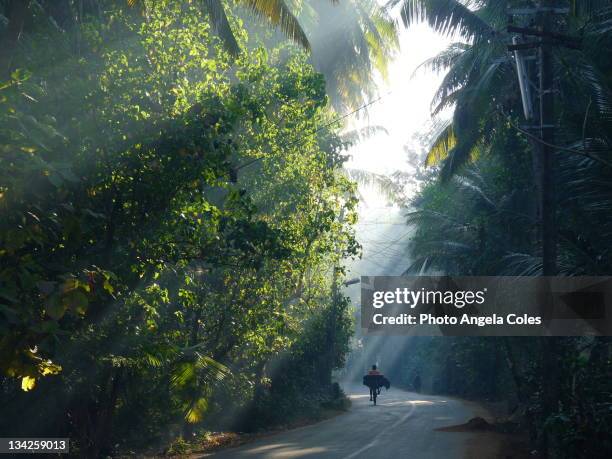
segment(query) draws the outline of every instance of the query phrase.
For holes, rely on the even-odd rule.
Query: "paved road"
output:
[[[458,432],[439,432],[435,428],[461,424],[480,413],[474,413],[474,407],[457,400],[440,397],[422,395],[393,388],[387,392],[383,390],[378,406],[373,407],[369,401],[366,388],[361,386],[343,388],[352,400],[351,410],[347,413],[314,425],[269,436],[237,448],[227,449],[206,457],[217,459],[291,459],[295,458],[338,459],[490,459],[497,454],[483,453],[479,446],[475,452],[474,443],[480,445],[482,437],[472,433]],[[359,239],[365,247],[364,258],[351,265],[348,278],[363,275],[400,275],[409,264],[405,257],[404,244],[411,231],[403,225],[404,219],[399,211],[392,209],[382,209],[377,212],[372,211],[369,220],[378,224],[363,222],[362,232],[358,227]],[[359,303],[360,286],[356,284],[346,289],[345,293],[352,297],[355,304]],[[375,355],[369,355],[364,364],[355,370],[360,374],[365,364],[376,361]]]
[[[341,459],[367,458],[384,459],[463,459],[472,455],[466,451],[468,441],[474,441],[474,434],[461,432],[442,432],[434,430],[439,427],[461,424],[476,415],[469,406],[460,401],[436,396],[426,396],[393,388],[387,392],[383,390],[378,406],[373,407],[361,387],[356,386],[345,389],[353,402],[350,412],[317,424],[273,435],[240,447],[224,450],[211,456],[217,459],[241,458],[274,459],[302,458]]]

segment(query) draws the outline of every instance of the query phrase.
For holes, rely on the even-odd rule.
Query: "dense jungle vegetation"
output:
[[[182,450],[183,439],[196,441],[211,430],[253,431],[321,415],[322,409],[345,403],[331,372],[346,365],[354,321],[348,300],[342,296],[343,260],[360,254],[352,227],[356,220],[356,188],[342,168],[352,136],[341,135],[343,118],[375,95],[375,75],[382,75],[398,46],[397,28],[388,11],[401,3],[403,27],[421,21],[458,41],[426,63],[424,71],[447,71],[432,106],[433,117],[454,107],[453,118],[424,136],[426,166],[417,170],[419,188],[409,207],[408,224],[415,228],[406,273],[441,272],[451,275],[540,275],[542,270],[537,141],[525,128],[513,57],[508,51],[507,7],[532,7],[534,2],[518,0],[397,0],[382,8],[372,0],[309,1],[247,0],[0,0],[0,431],[3,436],[70,437],[75,456],[95,457],[140,451]],[[395,385],[411,386],[419,374],[423,391],[507,402],[520,428],[529,432],[534,450],[544,457],[610,457],[612,453],[612,342],[606,338],[423,338],[401,341],[368,337],[362,340],[368,355],[381,354],[381,365]],[[555,48],[555,190],[559,275],[611,275],[612,197],[612,3],[608,0],[560,1],[570,12],[556,17],[555,29],[580,38],[581,49]]]
[[[408,222],[416,228],[409,246],[411,264],[408,274],[434,270],[451,275],[509,275],[532,276],[542,274],[541,212],[538,203],[541,160],[535,131],[526,131],[514,59],[505,47],[511,42],[505,30],[508,23],[507,7],[533,6],[528,2],[488,0],[471,4],[471,10],[455,2],[432,1],[412,2],[403,17],[407,23],[423,18],[441,33],[454,34],[458,41],[425,63],[425,68],[447,72],[431,106],[434,114],[454,105],[453,118],[432,132],[421,188],[410,204]],[[534,448],[551,457],[611,457],[612,440],[607,429],[612,420],[612,343],[609,338],[438,338],[414,340],[412,352],[398,359],[392,371],[409,386],[419,372],[426,390],[459,395],[510,400],[511,410],[530,430]],[[555,16],[554,30],[580,39],[581,49],[553,47],[555,110],[554,178],[557,236],[557,268],[560,275],[611,275],[610,239],[612,232],[612,61],[612,4],[608,1],[554,2],[569,9],[569,14]],[[537,82],[534,67],[531,76]]]
[[[188,440],[205,428],[253,430],[290,421],[293,416],[317,416],[322,403],[342,403],[339,391],[331,385],[331,370],[342,366],[352,327],[347,300],[339,295],[337,287],[342,278],[341,260],[359,252],[351,227],[355,219],[354,186],[341,172],[346,142],[337,134],[342,126],[330,104],[323,75],[313,69],[303,29],[281,2],[274,11],[255,2],[145,1],[18,1],[1,1],[0,170],[0,431],[6,436],[70,436],[76,455],[95,457],[117,451],[164,446],[181,434]],[[382,58],[384,53],[372,38],[365,47]],[[387,24],[382,13],[370,10],[380,26]],[[276,41],[276,25],[285,35]],[[340,102],[347,91],[335,91]]]

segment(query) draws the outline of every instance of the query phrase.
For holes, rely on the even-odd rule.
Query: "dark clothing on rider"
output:
[[[367,375],[363,376],[363,384],[369,387],[370,391],[370,399],[371,401],[376,390],[379,395],[380,391],[383,386],[388,389],[390,386],[390,382],[383,374],[376,370],[370,370]]]

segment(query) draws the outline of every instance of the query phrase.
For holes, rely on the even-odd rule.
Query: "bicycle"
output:
[[[370,398],[374,405],[378,404],[377,403],[377,398],[380,394],[383,387],[389,388],[390,386],[389,380],[382,375],[378,374],[374,375],[369,374],[364,376],[363,380],[363,384],[369,387],[370,391]]]

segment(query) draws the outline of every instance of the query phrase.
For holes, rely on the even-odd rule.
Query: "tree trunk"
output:
[[[508,337],[503,337],[502,340],[504,347],[506,358],[507,364],[514,381],[517,392],[517,396],[519,403],[524,404],[527,402],[527,394],[525,390],[523,379],[519,372],[515,357]]]
[[[112,423],[119,392],[120,386],[122,379],[122,369],[118,368],[111,371],[108,396],[106,399],[101,411],[98,423],[98,428],[97,443],[99,446],[99,454],[106,456],[112,454]]]

